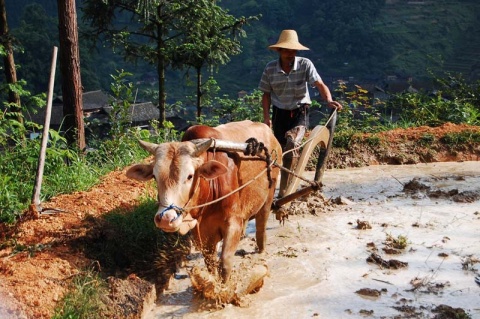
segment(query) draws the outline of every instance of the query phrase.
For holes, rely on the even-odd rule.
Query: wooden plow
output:
[[[276,164],[280,169],[289,172],[292,176],[282,198],[275,199],[272,205],[272,209],[277,210],[286,204],[300,197],[321,189],[324,172],[326,168],[327,159],[332,145],[334,131],[336,126],[337,114],[336,109],[332,109],[327,122],[325,126],[321,125],[317,125],[311,132],[303,147],[297,164],[293,171]],[[212,144],[209,148],[221,151],[226,151],[245,152],[248,147],[248,143],[241,143],[224,140],[212,140]],[[305,168],[313,152],[318,145],[319,147],[318,157],[316,165],[315,176],[313,182],[302,177]],[[301,181],[307,182],[308,186],[298,189]]]

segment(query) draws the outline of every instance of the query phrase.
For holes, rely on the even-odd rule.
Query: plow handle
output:
[[[326,148],[321,148],[319,154],[317,162],[315,174],[314,181],[318,183],[321,183],[326,166],[328,155],[332,145],[333,137],[336,125],[337,118],[337,114],[336,109],[332,109],[329,117],[330,119],[326,126],[330,133],[328,141]]]

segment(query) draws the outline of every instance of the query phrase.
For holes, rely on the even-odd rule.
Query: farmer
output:
[[[327,103],[328,107],[340,110],[343,106],[332,99],[331,92],[322,80],[315,67],[309,59],[296,56],[298,50],[310,50],[299,43],[297,34],[295,30],[283,30],[276,44],[270,45],[269,48],[278,52],[279,59],[271,61],[265,66],[258,88],[263,92],[262,101],[264,123],[272,127],[275,135],[282,147],[285,154],[283,161],[283,167],[293,170],[298,162],[299,153],[295,148],[299,146],[309,125],[309,109],[311,101],[307,85],[315,86],[322,97]],[[282,170],[279,197],[282,197],[287,186],[290,174]],[[270,119],[270,108],[272,104],[272,119]]]

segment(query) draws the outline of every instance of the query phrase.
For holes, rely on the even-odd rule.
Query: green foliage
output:
[[[108,295],[108,289],[106,281],[100,277],[97,273],[91,270],[87,270],[73,277],[73,279],[69,285],[68,293],[64,296],[57,306],[52,319],[100,319],[108,316],[108,311],[105,304],[102,301],[102,297]]]
[[[301,53],[313,61],[325,79],[337,73],[344,77],[353,76],[357,79],[380,77],[394,74],[402,76],[430,77],[428,70],[462,72],[467,78],[478,79],[479,72],[475,65],[479,63],[480,26],[477,22],[480,2],[471,0],[450,2],[445,0],[433,1],[420,6],[402,1],[348,1],[328,0],[320,3],[302,0],[285,0],[245,1],[224,0],[215,3],[229,14],[240,18],[261,15],[261,19],[253,25],[244,24],[243,29],[249,36],[241,39],[241,54],[231,57],[230,63],[220,66],[217,79],[222,87],[222,93],[234,97],[240,89],[249,91],[257,86],[263,65],[276,56],[265,48],[275,40],[280,30],[290,28],[298,30],[301,42],[312,49]],[[35,93],[45,89],[47,78],[45,68],[49,65],[50,49],[57,38],[56,19],[56,1],[36,0],[35,5],[41,5],[45,10],[31,10],[32,1],[18,0],[6,3],[10,28],[25,52],[15,56],[17,63],[22,65],[29,86],[35,83]],[[94,7],[89,11],[101,21],[119,31],[127,29],[154,32],[156,27],[152,24],[144,24],[143,20],[154,20],[157,11],[150,8],[152,4],[176,5],[177,9],[184,8],[190,1],[111,1],[92,1]],[[109,75],[117,69],[130,69],[119,55],[113,53],[106,40],[88,51],[89,42],[82,36],[80,40],[81,51],[82,83],[87,90],[98,89],[108,90],[109,84]],[[140,59],[135,66],[138,80],[153,67],[146,62],[140,63],[142,59],[152,62],[153,50],[136,51],[129,46],[119,45],[114,51],[131,53],[130,61],[136,57]],[[181,71],[166,73],[167,80],[165,84],[169,99],[183,99],[186,94]],[[79,33],[97,37],[96,29],[89,25],[90,21],[84,11],[89,8],[82,0],[79,16]],[[131,3],[131,8],[138,16],[132,18],[128,11],[112,10],[107,4]],[[154,37],[139,37],[130,33],[130,39],[140,47],[155,43]],[[203,16],[197,9],[204,1],[194,1],[184,14],[193,17]],[[193,29],[192,36],[207,34],[211,30],[204,26],[207,21],[203,20],[198,26],[204,30]],[[176,30],[167,28],[165,32],[169,37],[182,38]],[[201,44],[193,42],[187,52],[195,55],[194,47],[205,48]],[[183,17],[175,22],[179,27],[190,26]],[[165,45],[174,49],[178,43]],[[41,81],[45,82],[43,87],[36,85]],[[217,22],[216,16],[210,20]]]
[[[375,132],[381,130],[381,112],[379,108],[382,104],[378,103],[374,104],[368,95],[368,91],[357,85],[356,84],[353,90],[348,90],[346,84],[341,81],[335,91],[339,100],[344,107],[340,112],[337,121],[337,129],[340,131],[347,131],[352,130],[366,132]]]
[[[351,129],[342,129],[340,128],[339,130],[335,132],[335,136],[332,142],[333,146],[334,147],[344,149],[348,149],[351,144],[355,131]]]
[[[407,92],[393,96],[387,103],[387,108],[399,110],[402,120],[407,120],[411,122],[413,126],[419,126],[423,125],[434,126],[440,125],[447,122],[457,123],[466,123],[472,125],[480,125],[480,80],[475,83],[469,84],[460,76],[453,76],[448,74],[443,78],[435,78],[438,88],[435,94],[427,94],[426,92],[412,93]]]
[[[131,106],[134,101],[134,88],[133,83],[128,81],[127,77],[132,75],[132,74],[123,70],[117,70],[117,75],[111,75],[113,81],[110,87],[113,97],[110,101],[110,106],[113,108],[109,114],[111,127],[110,130],[110,137],[114,140],[120,139],[122,135],[126,133],[131,125],[132,117],[130,114]]]
[[[263,122],[263,112],[261,104],[262,91],[256,90],[249,94],[248,94],[241,98],[234,99],[230,99],[226,97],[217,100],[218,105],[214,108],[213,112],[219,116],[224,122],[228,122],[245,120],[247,119],[256,122]]]
[[[218,102],[218,97],[220,90],[220,88],[217,82],[214,78],[213,76],[209,76],[208,80],[204,83],[202,85],[202,94],[201,99],[202,103],[201,107],[209,108],[213,108],[215,103]]]
[[[365,140],[367,144],[372,147],[379,146],[381,144],[381,140],[380,137],[374,134],[369,136]]]
[[[0,150],[2,158],[0,162],[0,184],[2,191],[0,194],[0,222],[4,222],[13,223],[20,214],[21,210],[26,208],[33,192],[33,181],[32,174],[35,170],[37,162],[37,156],[39,148],[39,139],[34,141],[24,138],[28,132],[38,132],[41,127],[31,122],[25,120],[22,113],[16,112],[11,112],[12,105],[4,101],[0,109]],[[32,97],[30,93],[24,89],[25,81],[19,81],[14,85],[8,85],[4,84],[0,85],[0,94],[3,94],[10,89],[14,90],[24,100],[23,110],[27,110],[31,107],[37,107],[45,103],[43,95]],[[50,168],[47,164],[45,170]]]
[[[79,156],[76,150],[67,148],[65,139],[54,131],[50,129],[50,142],[47,150],[43,183],[41,193],[43,201],[59,194],[77,191],[86,190],[99,182],[99,178],[109,172],[126,166],[147,156],[146,152],[137,145],[140,137],[152,140],[156,138],[141,131],[132,131],[131,133],[122,135],[118,140],[109,140],[96,144],[97,148],[88,152],[85,156]],[[14,223],[28,206],[32,197],[41,139],[26,140],[21,145],[3,150],[0,165],[0,185],[2,189],[0,196],[0,222]]]
[[[223,123],[235,121],[249,120],[259,122],[263,122],[263,113],[261,105],[261,100],[262,92],[258,90],[255,90],[251,93],[236,99],[230,99],[228,96],[218,97],[218,92],[220,92],[220,88],[214,78],[211,76],[205,84],[202,98],[204,102],[204,113],[200,117],[196,119],[196,123],[212,126],[215,126]]]
[[[83,5],[84,21],[88,22],[91,30],[88,34],[93,41],[102,40],[110,42],[129,61],[143,60],[156,67],[158,76],[158,103],[160,111],[159,121],[164,121],[166,105],[165,75],[168,68],[182,69],[186,67],[194,67],[199,75],[203,65],[212,65],[226,63],[230,55],[239,53],[239,44],[235,37],[244,34],[243,25],[252,18],[235,18],[230,15],[213,1],[202,1],[192,0],[157,2],[159,1],[140,1],[120,0],[108,1],[84,0]],[[133,23],[126,23],[122,21],[136,21]],[[196,92],[199,97],[201,92]]]

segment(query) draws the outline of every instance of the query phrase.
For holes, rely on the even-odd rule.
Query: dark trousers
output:
[[[275,136],[282,146],[285,147],[286,143],[286,139],[285,135],[288,131],[297,126],[305,126],[308,130],[309,124],[309,104],[302,104],[299,108],[292,110],[284,110],[277,107],[273,105],[272,120],[272,125]]]
[[[280,143],[284,152],[283,161],[283,166],[288,169],[294,170],[297,164],[298,158],[298,150],[291,152],[296,146],[295,140],[303,138],[304,129],[300,136],[298,130],[292,130],[296,127],[301,126],[305,126],[305,129],[308,129],[309,123],[309,105],[303,103],[299,108],[292,110],[284,110],[274,106],[273,109],[272,119],[274,135]],[[290,181],[291,177],[289,173],[283,170],[281,172],[280,186],[278,196],[283,197],[285,191]],[[288,131],[289,138],[286,137]]]

